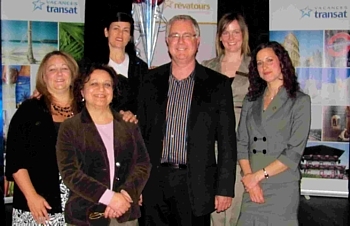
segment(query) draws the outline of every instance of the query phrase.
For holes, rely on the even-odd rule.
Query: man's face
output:
[[[186,63],[195,60],[195,58],[198,48],[200,42],[200,38],[196,36],[196,33],[193,25],[191,21],[187,20],[180,20],[173,22],[170,28],[168,36],[166,40],[168,46],[168,50],[171,56],[173,61],[180,63]]]

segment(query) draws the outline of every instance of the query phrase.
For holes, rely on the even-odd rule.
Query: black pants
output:
[[[210,213],[202,216],[194,216],[192,211],[187,184],[187,171],[182,169],[161,168],[158,169],[159,173],[158,175],[159,187],[159,194],[154,194],[161,196],[158,200],[162,201],[153,202],[152,200],[146,201],[153,197],[144,197],[144,214],[143,218],[145,222],[144,226],[206,226],[210,226]]]

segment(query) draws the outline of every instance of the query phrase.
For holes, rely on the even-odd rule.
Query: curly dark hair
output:
[[[115,98],[119,92],[118,87],[117,89],[118,79],[118,75],[113,68],[107,65],[101,63],[91,62],[91,61],[87,59],[83,59],[83,60],[79,62],[79,73],[77,78],[75,79],[74,84],[73,93],[75,101],[76,99],[76,103],[78,110],[79,113],[84,106],[85,106],[85,102],[81,100],[83,99],[81,92],[83,88],[85,83],[89,81],[91,74],[96,70],[103,70],[105,71],[111,76],[113,84],[113,98]]]
[[[300,90],[299,83],[297,80],[296,72],[288,53],[283,46],[279,43],[274,41],[269,42],[260,44],[254,51],[251,57],[251,61],[249,65],[249,81],[250,83],[247,96],[248,96],[249,101],[255,101],[258,97],[262,95],[267,85],[266,81],[263,80],[260,76],[257,67],[257,53],[261,50],[267,48],[271,48],[279,59],[281,66],[281,70],[283,77],[283,85],[287,91],[289,97],[293,98],[296,96],[296,92]]]

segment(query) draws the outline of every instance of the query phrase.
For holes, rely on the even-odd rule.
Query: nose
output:
[[[104,91],[105,87],[104,88],[104,84],[100,84],[99,83],[98,88],[100,91]]]
[[[179,36],[178,41],[179,43],[183,43],[184,41],[183,36]]]

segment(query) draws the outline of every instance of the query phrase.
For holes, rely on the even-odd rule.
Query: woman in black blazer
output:
[[[148,71],[148,67],[146,63],[136,56],[136,54],[133,37],[134,29],[134,23],[133,19],[128,13],[118,12],[108,15],[104,20],[103,26],[104,28],[104,34],[107,39],[108,49],[108,54],[104,54],[101,58],[101,63],[107,64],[113,68],[118,74],[118,79],[117,90],[120,92],[116,94],[118,98],[114,98],[112,104],[113,108],[118,111],[122,110],[125,111],[130,111],[135,114],[138,106],[138,96],[144,77]]]
[[[8,132],[6,148],[6,179],[14,182],[12,225],[34,225],[46,223],[46,225],[65,225],[63,213],[63,207],[68,197],[68,190],[62,182],[58,170],[55,147],[57,136],[57,132],[61,122],[73,116],[77,111],[72,90],[72,84],[78,73],[78,66],[74,59],[69,55],[60,51],[54,51],[47,54],[43,59],[39,67],[37,75],[36,87],[37,91],[41,93],[41,97],[25,100],[19,107],[11,121]]]

